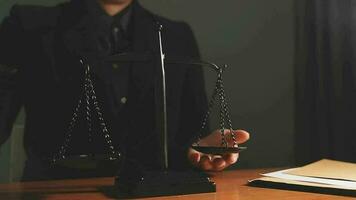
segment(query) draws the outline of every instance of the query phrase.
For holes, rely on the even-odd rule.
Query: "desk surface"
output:
[[[317,200],[329,200],[354,199],[354,198],[338,196],[309,193],[272,189],[257,188],[246,186],[247,181],[259,177],[259,173],[270,171],[272,171],[259,169],[260,170],[245,170],[227,171],[216,174],[213,178],[217,186],[217,192],[215,193],[200,194],[166,197],[146,198],[146,200],[178,199],[201,200],[253,200],[279,199],[294,200],[308,199]],[[114,178],[95,178],[91,179],[69,180],[19,183],[5,184],[0,184],[0,199],[13,200],[22,199],[65,200],[73,200],[82,199],[89,200],[109,199],[100,189],[100,188],[112,186],[114,182]]]

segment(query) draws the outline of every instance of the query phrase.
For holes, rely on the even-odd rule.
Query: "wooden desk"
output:
[[[355,198],[338,196],[299,192],[281,190],[250,187],[245,185],[247,181],[258,177],[261,172],[271,171],[269,170],[239,170],[235,171],[226,171],[218,174],[213,178],[217,185],[217,193],[176,196],[168,197],[146,198],[146,200],[178,199],[195,200],[258,200],[266,200],[270,199],[275,200],[283,199],[292,200],[329,200],[353,199]],[[114,178],[95,178],[93,179],[70,180],[56,181],[33,182],[6,184],[0,184],[0,200],[31,199],[58,200],[76,200],[81,199],[88,200],[111,199],[106,196],[102,189],[103,188],[112,186],[114,182]]]

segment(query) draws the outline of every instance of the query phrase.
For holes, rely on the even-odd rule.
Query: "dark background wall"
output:
[[[294,14],[293,10],[294,0],[224,0],[220,1],[206,0],[140,0],[143,5],[154,12],[172,19],[186,21],[191,25],[196,35],[204,59],[220,64],[228,64],[230,67],[225,76],[226,91],[231,105],[233,123],[235,128],[248,130],[251,134],[251,139],[247,145],[249,149],[242,154],[237,168],[250,168],[293,165],[294,161],[294,93],[293,73],[294,53]],[[14,145],[21,146],[21,134],[22,124],[21,119],[17,124],[19,133],[2,148],[0,156],[0,179],[16,179],[20,170],[19,159],[14,159]],[[16,2],[23,4],[32,4],[53,5],[63,0],[21,0],[16,1],[10,0],[0,0],[0,19],[7,15],[9,8]],[[216,77],[213,72],[206,70],[207,91],[211,91]],[[15,175],[9,177],[11,170]]]

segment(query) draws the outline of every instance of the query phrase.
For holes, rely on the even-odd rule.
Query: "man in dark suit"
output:
[[[25,166],[23,179],[27,180],[75,177],[75,173],[71,173],[66,170],[53,170],[44,160],[56,154],[65,140],[67,128],[75,107],[83,92],[84,67],[81,61],[91,66],[95,88],[102,111],[115,147],[123,152],[127,169],[133,167],[138,169],[153,170],[158,168],[159,162],[157,158],[158,147],[156,122],[155,118],[156,104],[154,85],[158,74],[156,70],[159,63],[155,61],[143,63],[109,63],[104,61],[107,56],[127,52],[134,52],[139,54],[159,52],[156,21],[164,26],[163,37],[163,46],[165,54],[199,58],[199,54],[195,39],[189,26],[181,22],[174,22],[155,15],[144,9],[134,0],[73,0],[54,7],[24,6],[13,6],[9,17],[4,20],[0,28],[0,64],[2,65],[0,91],[0,145],[9,137],[12,125],[21,106],[25,107],[26,117],[24,145],[28,159]],[[205,155],[190,148],[195,139],[207,106],[202,69],[178,65],[166,65],[169,146],[170,158],[170,165],[177,169],[183,169],[192,166],[205,170],[219,171],[236,162],[238,154],[228,154],[224,156]],[[105,153],[107,148],[99,127],[94,127],[91,144],[87,142],[88,134],[85,124],[79,124],[73,133],[69,150],[71,154],[94,153]],[[215,132],[201,141],[209,145],[219,145],[219,133]],[[245,131],[236,131],[240,143],[245,142],[249,136]]]

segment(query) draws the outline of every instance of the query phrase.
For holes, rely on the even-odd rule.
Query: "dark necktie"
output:
[[[111,40],[111,44],[112,50],[111,48],[111,53],[114,54],[122,53],[128,50],[129,44],[129,43],[122,27],[120,26],[114,25],[112,28]]]

